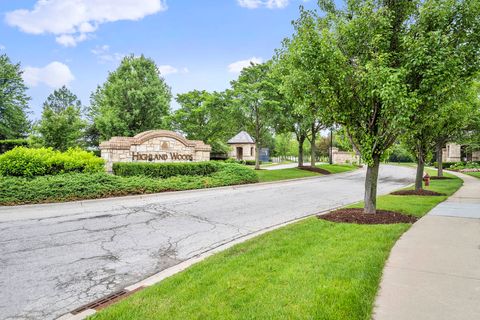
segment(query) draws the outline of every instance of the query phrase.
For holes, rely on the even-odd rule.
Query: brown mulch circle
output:
[[[333,222],[344,223],[367,224],[384,224],[407,223],[412,223],[417,222],[418,218],[396,212],[381,210],[377,210],[375,214],[365,214],[362,209],[348,208],[340,209],[321,215],[316,216],[321,219]]]
[[[319,168],[315,167],[307,166],[300,166],[297,168],[304,170],[318,173],[326,175],[332,174],[330,172],[324,169]]]
[[[391,195],[407,195],[426,196],[445,196],[446,194],[428,190],[422,189],[418,190],[402,190],[396,191],[391,193]]]
[[[433,180],[439,180],[454,179],[450,177],[440,176],[442,177],[436,176],[431,176],[430,179]]]

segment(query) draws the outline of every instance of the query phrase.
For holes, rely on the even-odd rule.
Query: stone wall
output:
[[[461,146],[457,144],[453,143],[447,143],[445,148],[442,149],[442,160],[445,162],[456,162],[461,161]]]
[[[473,151],[472,154],[472,161],[480,161],[480,151]]]
[[[353,152],[343,151],[339,151],[338,148],[332,148],[332,159],[334,164],[359,163],[359,156],[357,155]]]
[[[205,144],[201,141],[193,140],[188,140],[181,135],[172,131],[162,130],[151,130],[139,134],[134,137],[112,137],[111,139],[100,144],[101,156],[106,162],[106,170],[111,173],[113,163],[118,162],[177,162],[200,161],[206,161],[210,160],[210,155],[211,147]]]
[[[255,160],[255,144],[230,144],[230,148],[231,148],[228,154],[228,157],[231,158],[239,159],[240,160],[237,156],[237,147],[239,147],[243,149],[243,156],[242,160]]]

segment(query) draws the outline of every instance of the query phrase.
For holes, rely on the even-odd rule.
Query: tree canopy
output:
[[[83,144],[84,130],[86,126],[86,121],[81,116],[81,101],[67,88],[63,86],[49,95],[43,105],[43,110],[41,120],[35,126],[35,130],[39,135],[40,143],[45,146],[64,151],[69,148],[78,146]]]
[[[410,0],[389,1],[371,1],[355,0],[346,2],[344,9],[338,9],[332,1],[319,1],[321,8],[327,12],[326,21],[322,30],[324,34],[332,33],[323,45],[330,47],[328,59],[338,67],[330,80],[338,102],[328,105],[328,111],[332,116],[334,121],[345,129],[356,150],[360,151],[363,160],[367,165],[367,173],[365,185],[365,213],[376,213],[376,196],[379,165],[387,150],[403,132],[411,116],[416,110],[416,99],[410,96],[406,82],[406,73],[401,64],[400,58],[404,49],[401,45],[401,40],[407,31],[408,21],[416,6]]]
[[[255,168],[259,170],[259,151],[261,144],[265,143],[269,132],[273,125],[272,121],[273,117],[271,115],[276,113],[281,100],[277,85],[274,78],[271,73],[271,62],[260,64],[254,64],[242,70],[237,80],[231,82],[233,92],[234,102],[239,109],[243,119],[246,130],[254,136],[256,147],[256,163]]]
[[[228,147],[225,142],[239,131],[242,124],[238,122],[238,110],[233,108],[232,101],[229,92],[211,92],[194,90],[189,92],[177,95],[176,99],[180,106],[171,116],[171,122],[172,128],[185,134],[188,139],[201,140],[211,145],[213,153],[224,153],[228,152]]]
[[[0,140],[22,138],[26,136],[30,127],[30,123],[27,117],[28,107],[28,102],[30,98],[26,93],[27,88],[24,83],[20,64],[13,64],[5,53],[0,56]]]
[[[167,121],[170,108],[171,92],[161,75],[154,61],[143,56],[137,57],[130,55],[123,58],[118,69],[108,75],[107,81],[92,94],[90,115],[101,140],[105,140],[115,136],[131,136],[147,130],[167,128],[169,125]]]

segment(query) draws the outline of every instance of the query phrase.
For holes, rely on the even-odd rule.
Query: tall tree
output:
[[[58,150],[64,151],[71,147],[79,146],[83,144],[84,130],[86,126],[86,121],[81,116],[82,107],[81,102],[67,87],[63,86],[49,95],[44,103],[41,120],[35,126],[35,131],[38,132],[41,144],[48,147],[52,147]]]
[[[228,152],[228,146],[224,143],[237,132],[241,126],[237,120],[236,109],[232,107],[231,98],[229,92],[211,92],[195,90],[182,94],[178,94],[176,99],[180,106],[171,116],[171,120],[172,128],[182,132],[190,139],[197,140],[201,140],[211,145],[213,153],[224,153]]]
[[[415,186],[417,190],[422,189],[422,179],[424,167],[427,157],[432,152],[432,145],[442,143],[442,135],[446,139],[451,131],[457,126],[462,126],[462,116],[469,113],[465,104],[459,103],[458,96],[464,96],[462,91],[471,86],[472,81],[480,70],[480,57],[478,53],[480,46],[480,21],[478,17],[480,13],[480,6],[477,0],[428,0],[422,2],[415,11],[410,20],[410,26],[401,44],[406,49],[401,59],[406,71],[409,90],[418,102],[418,108],[412,115],[408,124],[408,134],[407,143],[414,152],[417,162],[417,170]]]
[[[119,67],[108,75],[107,81],[92,94],[90,111],[93,122],[101,140],[105,140],[115,136],[132,136],[143,131],[169,127],[167,121],[170,109],[171,93],[170,89],[161,76],[157,66],[153,60],[143,56],[137,57],[130,55],[123,58]]]
[[[281,84],[280,89],[294,108],[284,115],[291,118],[291,123],[295,125],[297,139],[310,140],[311,158],[311,166],[315,166],[316,140],[318,132],[329,125],[329,118],[326,114],[327,104],[335,103],[335,97],[330,81],[332,74],[337,72],[337,65],[331,63],[330,56],[331,47],[327,45],[328,39],[328,33],[325,28],[325,22],[317,16],[315,12],[306,10],[300,7],[300,18],[294,24],[295,32],[291,39],[284,39],[281,49],[277,50],[275,69],[281,77]],[[303,141],[299,141],[299,148],[303,148]],[[301,155],[303,150],[298,149]],[[304,163],[299,161],[299,166]]]
[[[275,80],[271,74],[271,62],[260,64],[254,64],[242,70],[237,80],[231,82],[235,102],[241,111],[245,120],[245,127],[253,136],[255,140],[255,169],[260,169],[259,156],[260,146],[266,142],[265,139],[269,134],[272,126],[272,119],[271,115],[275,113],[280,101],[279,94]]]
[[[329,24],[321,30],[326,35],[324,45],[332,49],[328,57],[331,64],[339,66],[335,75],[331,75],[334,91],[340,102],[327,105],[330,113],[338,124],[342,125],[350,138],[355,149],[361,153],[362,159],[367,165],[365,184],[364,212],[368,214],[375,213],[378,177],[380,162],[388,149],[403,131],[416,107],[416,100],[410,96],[406,86],[405,71],[402,67],[400,59],[402,52],[401,39],[406,32],[411,15],[415,8],[414,1],[407,0],[389,1],[375,1],[353,0],[347,2],[343,9],[337,9],[333,1],[323,0],[318,2],[322,9],[327,12],[326,18]],[[328,33],[331,29],[333,36]]]
[[[12,64],[6,53],[0,56],[0,140],[9,139],[21,138],[26,136],[30,126],[27,116],[28,108],[28,102],[30,98],[26,93],[27,88],[24,83],[20,64]]]

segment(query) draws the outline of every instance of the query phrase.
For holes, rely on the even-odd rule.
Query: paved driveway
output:
[[[316,213],[334,207],[361,200],[363,195],[365,168],[354,172],[295,181],[204,190],[56,204],[50,204],[15,207],[0,207],[0,319],[53,319],[78,307],[122,288],[225,242],[274,225]],[[380,170],[379,192],[385,193],[411,183],[415,172],[409,168],[384,165]]]

